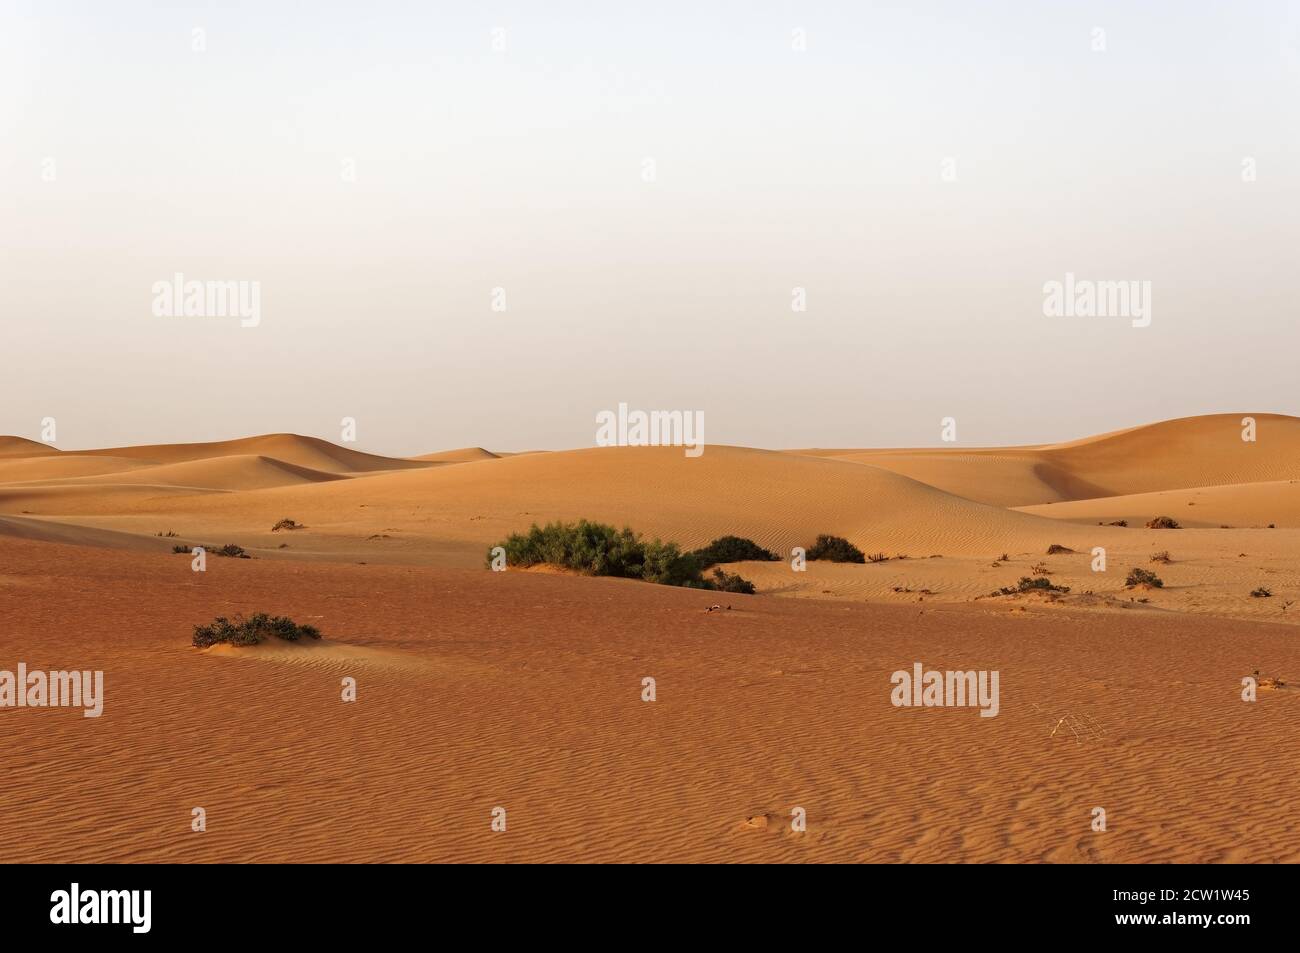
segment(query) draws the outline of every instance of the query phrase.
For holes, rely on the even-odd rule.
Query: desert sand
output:
[[[1241,440],[1241,413],[1173,420],[1043,447],[771,450],[711,445],[696,459],[675,448],[604,448],[513,454],[473,447],[392,459],[289,433],[197,444],[70,450],[0,436],[0,665],[104,670],[105,714],[89,720],[76,710],[0,708],[6,782],[0,789],[0,850],[8,860],[489,860],[1252,861],[1300,861],[1300,781],[1292,769],[1300,721],[1300,418],[1256,413],[1257,440]],[[532,523],[585,516],[696,548],[725,533],[750,537],[784,559],[727,566],[757,584],[758,596],[727,595],[556,573],[487,571],[487,547]],[[1001,712],[892,707],[890,674],[913,666],[1001,672]],[[223,614],[284,613],[325,633],[322,643],[199,650],[189,645],[193,626]],[[790,553],[823,533],[842,535],[880,562],[790,567]],[[253,559],[211,558],[201,574],[173,546],[240,544]],[[990,595],[1036,573],[1069,593]],[[1133,567],[1157,571],[1163,588],[1126,588]],[[1243,676],[1263,679],[1256,702],[1241,700]],[[1154,516],[1172,516],[1183,529],[1145,529]],[[340,701],[343,678],[357,679],[357,701]],[[207,811],[207,831],[190,831],[192,808]],[[493,808],[507,809],[507,831],[491,830]],[[1091,830],[1093,808],[1106,808],[1108,830]],[[793,808],[807,811],[807,831],[791,830]],[[657,699],[642,701],[643,678],[656,679]],[[271,532],[286,517],[303,528]]]

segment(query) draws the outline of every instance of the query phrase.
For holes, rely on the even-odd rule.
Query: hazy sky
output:
[[[956,417],[960,444],[1056,441],[1175,416],[1224,411],[1300,412],[1296,281],[1300,231],[1300,10],[1298,3],[554,2],[178,3],[0,0],[0,432],[38,438],[41,418],[54,416],[62,448],[211,439],[285,430],[338,439],[342,416],[356,417],[360,449],[411,454],[464,445],[511,449],[591,446],[597,411],[616,408],[703,410],[707,442],[776,447],[938,445],[941,417]],[[1151,281],[1152,324],[1136,329],[1126,317],[1044,317],[1043,285],[1070,272],[1081,279]],[[152,286],[179,271],[190,279],[260,282],[261,325],[245,328],[236,317],[155,317]],[[807,311],[791,311],[794,287],[806,288]],[[493,288],[504,288],[507,311],[492,310]]]

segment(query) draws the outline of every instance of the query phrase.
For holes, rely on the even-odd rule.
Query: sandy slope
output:
[[[1242,414],[1209,415],[1161,422],[1055,445],[988,449],[862,450],[803,450],[796,453],[820,455],[886,468],[963,497],[1002,506],[1020,506],[1202,486],[1300,479],[1300,418],[1256,413],[1256,441],[1242,441]]]
[[[159,464],[167,464],[243,455],[263,456],[308,469],[336,473],[352,473],[419,468],[426,465],[420,461],[379,456],[342,447],[318,438],[284,433],[264,435],[217,442],[139,446],[77,452],[82,454],[140,458]]]
[[[495,456],[476,447],[399,461],[288,434],[213,443],[76,452],[0,437],[0,666],[103,668],[109,697],[100,720],[63,710],[0,709],[0,855],[12,860],[479,860],[1300,861],[1300,781],[1278,758],[1293,747],[1300,693],[1288,687],[1241,702],[1240,678],[1255,671],[1300,684],[1300,420],[1260,414],[1258,442],[1242,444],[1239,414],[1177,420],[1052,446],[987,449],[775,452],[712,445],[695,460],[675,448],[613,448]],[[735,566],[767,595],[731,596],[560,574],[485,572],[485,547],[532,521],[598,518],[695,547],[725,533],[750,536],[786,558]],[[988,720],[968,710],[898,710],[889,705],[889,673],[914,663],[1001,672],[1002,714]],[[199,652],[188,645],[191,626],[217,616],[258,610],[287,614],[325,630],[326,644]],[[789,549],[834,532],[890,559],[873,565],[789,564]],[[172,546],[231,542],[252,550],[254,560],[212,558],[201,575]],[[1055,597],[988,595],[1036,572],[1071,591]],[[1164,588],[1127,589],[1130,568],[1153,568]],[[1172,515],[1188,529],[1145,530],[1154,515]],[[208,809],[209,831],[190,833],[191,807]],[[339,701],[342,677],[358,679],[359,702]],[[509,831],[491,833],[490,811],[507,806]],[[1107,808],[1109,832],[1090,831],[1093,806]],[[788,830],[793,806],[807,809],[808,832]],[[642,677],[657,678],[658,701],[641,702]],[[271,533],[288,516],[306,528]]]
[[[232,491],[317,483],[347,478],[339,473],[313,469],[274,458],[257,455],[229,455],[212,458],[133,468],[124,472],[72,478],[60,481],[61,485],[122,485],[186,487]],[[54,481],[46,480],[42,485],[54,485]]]
[[[45,456],[59,453],[57,448],[46,444],[15,436],[0,436],[0,458],[15,456],[22,457],[39,455]]]
[[[158,537],[147,537],[114,531],[21,516],[0,516],[0,537],[37,541],[66,543],[79,546],[112,548],[161,553],[170,551],[177,541]],[[8,541],[0,538],[0,543]]]
[[[798,453],[863,464],[888,470],[968,499],[1000,507],[1010,507],[1105,495],[1105,489],[1053,463],[1044,451],[1009,449],[989,450],[948,450],[874,451],[802,451]]]
[[[451,463],[467,462],[490,459],[496,459],[499,455],[479,447],[471,447],[437,452],[414,457],[409,459],[426,462]]]
[[[966,603],[1033,573],[1053,543],[1077,550],[1079,558],[1050,565],[1054,580],[1081,595],[1122,602],[1144,598],[1159,608],[1232,617],[1300,621],[1282,608],[1300,596],[1300,485],[1288,480],[1197,486],[1198,482],[1291,473],[1300,467],[1300,420],[1257,413],[1258,442],[1240,441],[1240,414],[1176,420],[1047,447],[964,450],[778,452],[715,446],[693,459],[674,448],[607,448],[496,457],[478,447],[429,455],[416,469],[398,470],[396,461],[285,434],[223,443],[60,454],[32,443],[33,456],[0,459],[0,512],[26,518],[21,535],[120,547],[136,539],[142,549],[155,550],[159,533],[175,532],[177,545],[240,544],[261,557],[480,568],[489,545],[536,522],[584,517],[622,525],[693,548],[723,534],[747,535],[786,557],[779,563],[743,567],[763,591],[841,601]],[[867,552],[892,557],[878,566],[843,567],[822,563],[795,574],[787,561],[792,547],[809,545],[818,533],[842,534]],[[1176,552],[1165,589],[1143,595],[1124,589],[1125,574],[1164,548]],[[1173,538],[1140,527],[1156,515],[1172,515],[1190,528]],[[1072,495],[1154,484],[1179,487],[1098,498],[1066,499]],[[1038,495],[1060,501],[1014,509],[975,502],[980,498],[1010,502]],[[1105,547],[1109,562],[1105,573],[1092,572],[1090,552]],[[270,532],[280,519],[293,518],[307,527],[287,534]],[[1277,591],[1274,600],[1252,600],[1248,593],[1261,585]],[[284,458],[310,459],[327,468],[310,468]],[[259,447],[282,456],[234,452]],[[1128,519],[1128,529],[1096,524]],[[81,470],[102,461],[106,472]]]
[[[130,457],[90,456],[56,452],[51,454],[0,457],[0,484],[21,484],[55,482],[87,476],[99,476],[122,473],[150,466],[150,462]]]
[[[1240,679],[1250,672],[1299,678],[1292,629],[1139,610],[1100,617],[1090,612],[829,604],[769,597],[729,597],[733,610],[706,614],[707,594],[626,581],[436,569],[224,560],[195,576],[183,558],[7,540],[0,542],[0,591],[6,622],[1,664],[103,669],[107,698],[101,719],[54,709],[1,709],[0,854],[10,861],[690,860],[1051,861],[1299,861],[1300,778],[1278,759],[1293,743],[1300,692],[1263,691],[1254,705],[1239,701]],[[913,664],[1000,671],[1001,714],[988,720],[967,709],[895,709],[889,703],[890,673]],[[217,615],[261,608],[322,627],[329,644],[299,651],[203,653],[188,646],[190,626]],[[344,676],[358,679],[358,702],[339,700]],[[807,810],[807,832],[789,831],[794,806]],[[492,833],[490,811],[507,808],[507,832]],[[1089,830],[1097,805],[1109,813],[1106,834]],[[194,806],[207,810],[207,832],[189,830]],[[640,701],[645,676],[656,678],[657,702]]]
[[[479,566],[488,546],[512,532],[526,530],[531,523],[584,517],[633,527],[643,533],[696,547],[728,532],[749,536],[782,552],[811,544],[819,533],[841,534],[868,550],[995,554],[1006,547],[1035,547],[1055,530],[1052,521],[968,501],[890,472],[855,464],[744,448],[712,447],[700,458],[686,458],[679,448],[608,448],[525,455],[337,482],[188,498],[158,496],[108,501],[96,509],[98,498],[55,500],[43,508],[28,496],[23,505],[35,515],[101,515],[92,525],[148,533],[165,523],[187,533],[238,535],[243,546],[260,546],[283,540],[257,536],[283,516],[306,523],[312,532],[295,535],[295,546],[310,543],[324,550],[400,561],[418,558],[428,546],[459,552],[458,565]],[[384,547],[369,545],[373,535],[389,537]]]
[[[1088,522],[1126,520],[1132,526],[1141,526],[1154,517],[1167,515],[1186,527],[1243,527],[1264,528],[1272,524],[1279,528],[1300,528],[1300,481],[1293,480],[1190,488],[1142,493],[1027,507],[1023,511],[1058,519]]]

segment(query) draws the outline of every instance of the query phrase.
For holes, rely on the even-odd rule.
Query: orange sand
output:
[[[469,860],[1300,861],[1300,781],[1288,767],[1300,706],[1296,623],[1300,609],[1300,419],[1258,414],[1259,441],[1242,443],[1239,414],[1189,418],[1053,446],[994,449],[777,452],[711,445],[695,460],[675,448],[619,448],[508,455],[472,448],[403,461],[287,434],[205,444],[76,452],[0,437],[0,668],[102,668],[107,692],[101,719],[59,709],[0,709],[6,783],[0,786],[0,851],[9,860]],[[482,565],[487,546],[534,521],[580,517],[618,523],[692,547],[732,532],[782,552],[782,562],[738,564],[761,595],[733,596],[553,573],[489,573]],[[891,707],[889,674],[919,661],[932,668],[1000,670],[1002,713]],[[324,644],[198,651],[188,644],[192,625],[241,611],[282,613],[323,629]],[[790,570],[788,550],[834,532],[888,561]],[[1069,595],[988,598],[1041,564]],[[210,559],[202,575],[172,545],[243,544],[256,559]],[[1126,590],[1123,576],[1138,565],[1160,573],[1164,589]],[[1243,703],[1240,680],[1255,671],[1284,683]],[[1154,515],[1171,515],[1187,529],[1145,530]],[[358,702],[339,700],[342,677],[358,679]],[[192,807],[207,809],[208,831],[190,832]],[[1106,807],[1109,831],[1090,830],[1093,807]],[[807,832],[789,830],[793,807],[807,810]],[[507,808],[507,832],[491,831],[491,810]],[[1107,549],[1107,572],[1092,572],[1092,548]],[[657,679],[657,701],[641,701],[643,677]],[[281,517],[305,528],[271,533]],[[1048,557],[1053,542],[1077,551]]]

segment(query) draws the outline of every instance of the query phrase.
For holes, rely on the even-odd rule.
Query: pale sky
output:
[[[704,411],[707,442],[773,447],[938,445],[941,417],[956,417],[961,445],[1064,440],[1171,417],[1214,412],[1300,412],[1295,292],[1300,218],[1300,3],[661,2],[657,3],[172,3],[0,0],[0,431],[38,439],[42,417],[56,417],[61,448],[218,439],[283,430],[338,440],[341,417],[357,418],[359,448],[403,455],[474,444],[502,450],[592,446],[597,412],[618,407]],[[1043,285],[1070,272],[1080,279],[1151,282],[1152,325],[1137,329],[1124,317],[1044,317]],[[151,287],[178,272],[193,280],[260,282],[261,324],[245,329],[236,317],[155,317]],[[806,288],[807,311],[791,311],[793,288]],[[492,310],[493,288],[504,288],[507,311]]]

